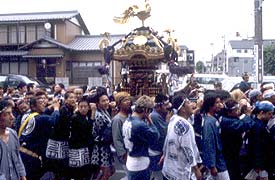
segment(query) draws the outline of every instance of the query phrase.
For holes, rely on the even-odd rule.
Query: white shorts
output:
[[[211,176],[206,180],[230,180],[229,174],[227,170],[226,171],[220,172],[216,175],[218,176]]]

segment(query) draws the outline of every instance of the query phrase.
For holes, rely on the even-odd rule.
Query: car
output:
[[[247,83],[249,84],[249,86],[254,89],[256,88],[257,90],[257,82],[251,81]],[[232,88],[231,90],[230,88],[230,92],[231,92],[236,89],[240,89],[240,83],[236,83]]]
[[[21,83],[19,82],[23,82],[27,84],[32,83],[34,83],[35,86],[42,89],[46,90],[47,93],[51,93],[51,91],[52,91],[50,86],[41,82],[38,80],[28,76],[24,75],[8,74],[3,74],[5,75],[0,75],[0,85],[5,89],[7,89],[9,87],[17,88],[17,86]]]
[[[217,82],[221,82],[225,79],[229,77],[227,75],[217,74],[194,74],[194,81],[197,82],[198,85],[206,89],[214,89],[214,83]],[[188,81],[189,80],[190,80],[191,75],[189,74],[186,76]]]

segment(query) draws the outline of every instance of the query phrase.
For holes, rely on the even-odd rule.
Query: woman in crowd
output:
[[[93,122],[90,115],[94,113],[87,113],[90,109],[88,101],[84,99],[80,99],[78,103],[78,111],[71,117],[72,127],[71,132],[71,136],[69,140],[69,165],[71,174],[70,177],[71,178],[82,180],[89,180],[91,176],[92,172],[92,168],[90,163],[91,157],[91,151],[93,143],[92,132],[92,124]],[[91,111],[95,112],[95,108]]]
[[[112,143],[112,137],[111,116],[109,112],[108,113],[109,105],[109,99],[107,93],[108,92],[103,89],[98,89],[97,92],[96,97],[96,101],[97,109],[95,115],[95,119],[93,123],[93,132],[92,130],[94,141],[94,145],[92,155],[92,162],[91,160],[92,165],[98,166],[100,167],[100,171],[98,171],[96,175],[97,179],[106,180],[110,179],[109,178],[115,171],[113,164],[113,157],[110,146]]]

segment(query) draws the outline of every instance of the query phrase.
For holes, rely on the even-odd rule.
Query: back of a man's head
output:
[[[22,88],[28,85],[24,82],[20,82],[17,87],[18,90],[24,89]]]
[[[161,104],[162,104],[168,100],[170,99],[165,95],[163,94],[157,94],[156,98],[155,96],[155,101],[156,105]]]
[[[135,103],[135,112],[140,113],[142,113],[145,109],[149,109],[154,107],[154,101],[149,96],[145,95],[144,95],[140,97],[139,97]]]

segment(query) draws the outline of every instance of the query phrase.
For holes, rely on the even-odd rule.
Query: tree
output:
[[[268,45],[265,49],[264,47],[264,74],[267,75],[265,74],[275,75],[275,46],[273,45],[269,46]]]
[[[197,73],[204,73],[206,69],[206,68],[203,62],[202,61],[198,61],[196,64],[196,69]]]

